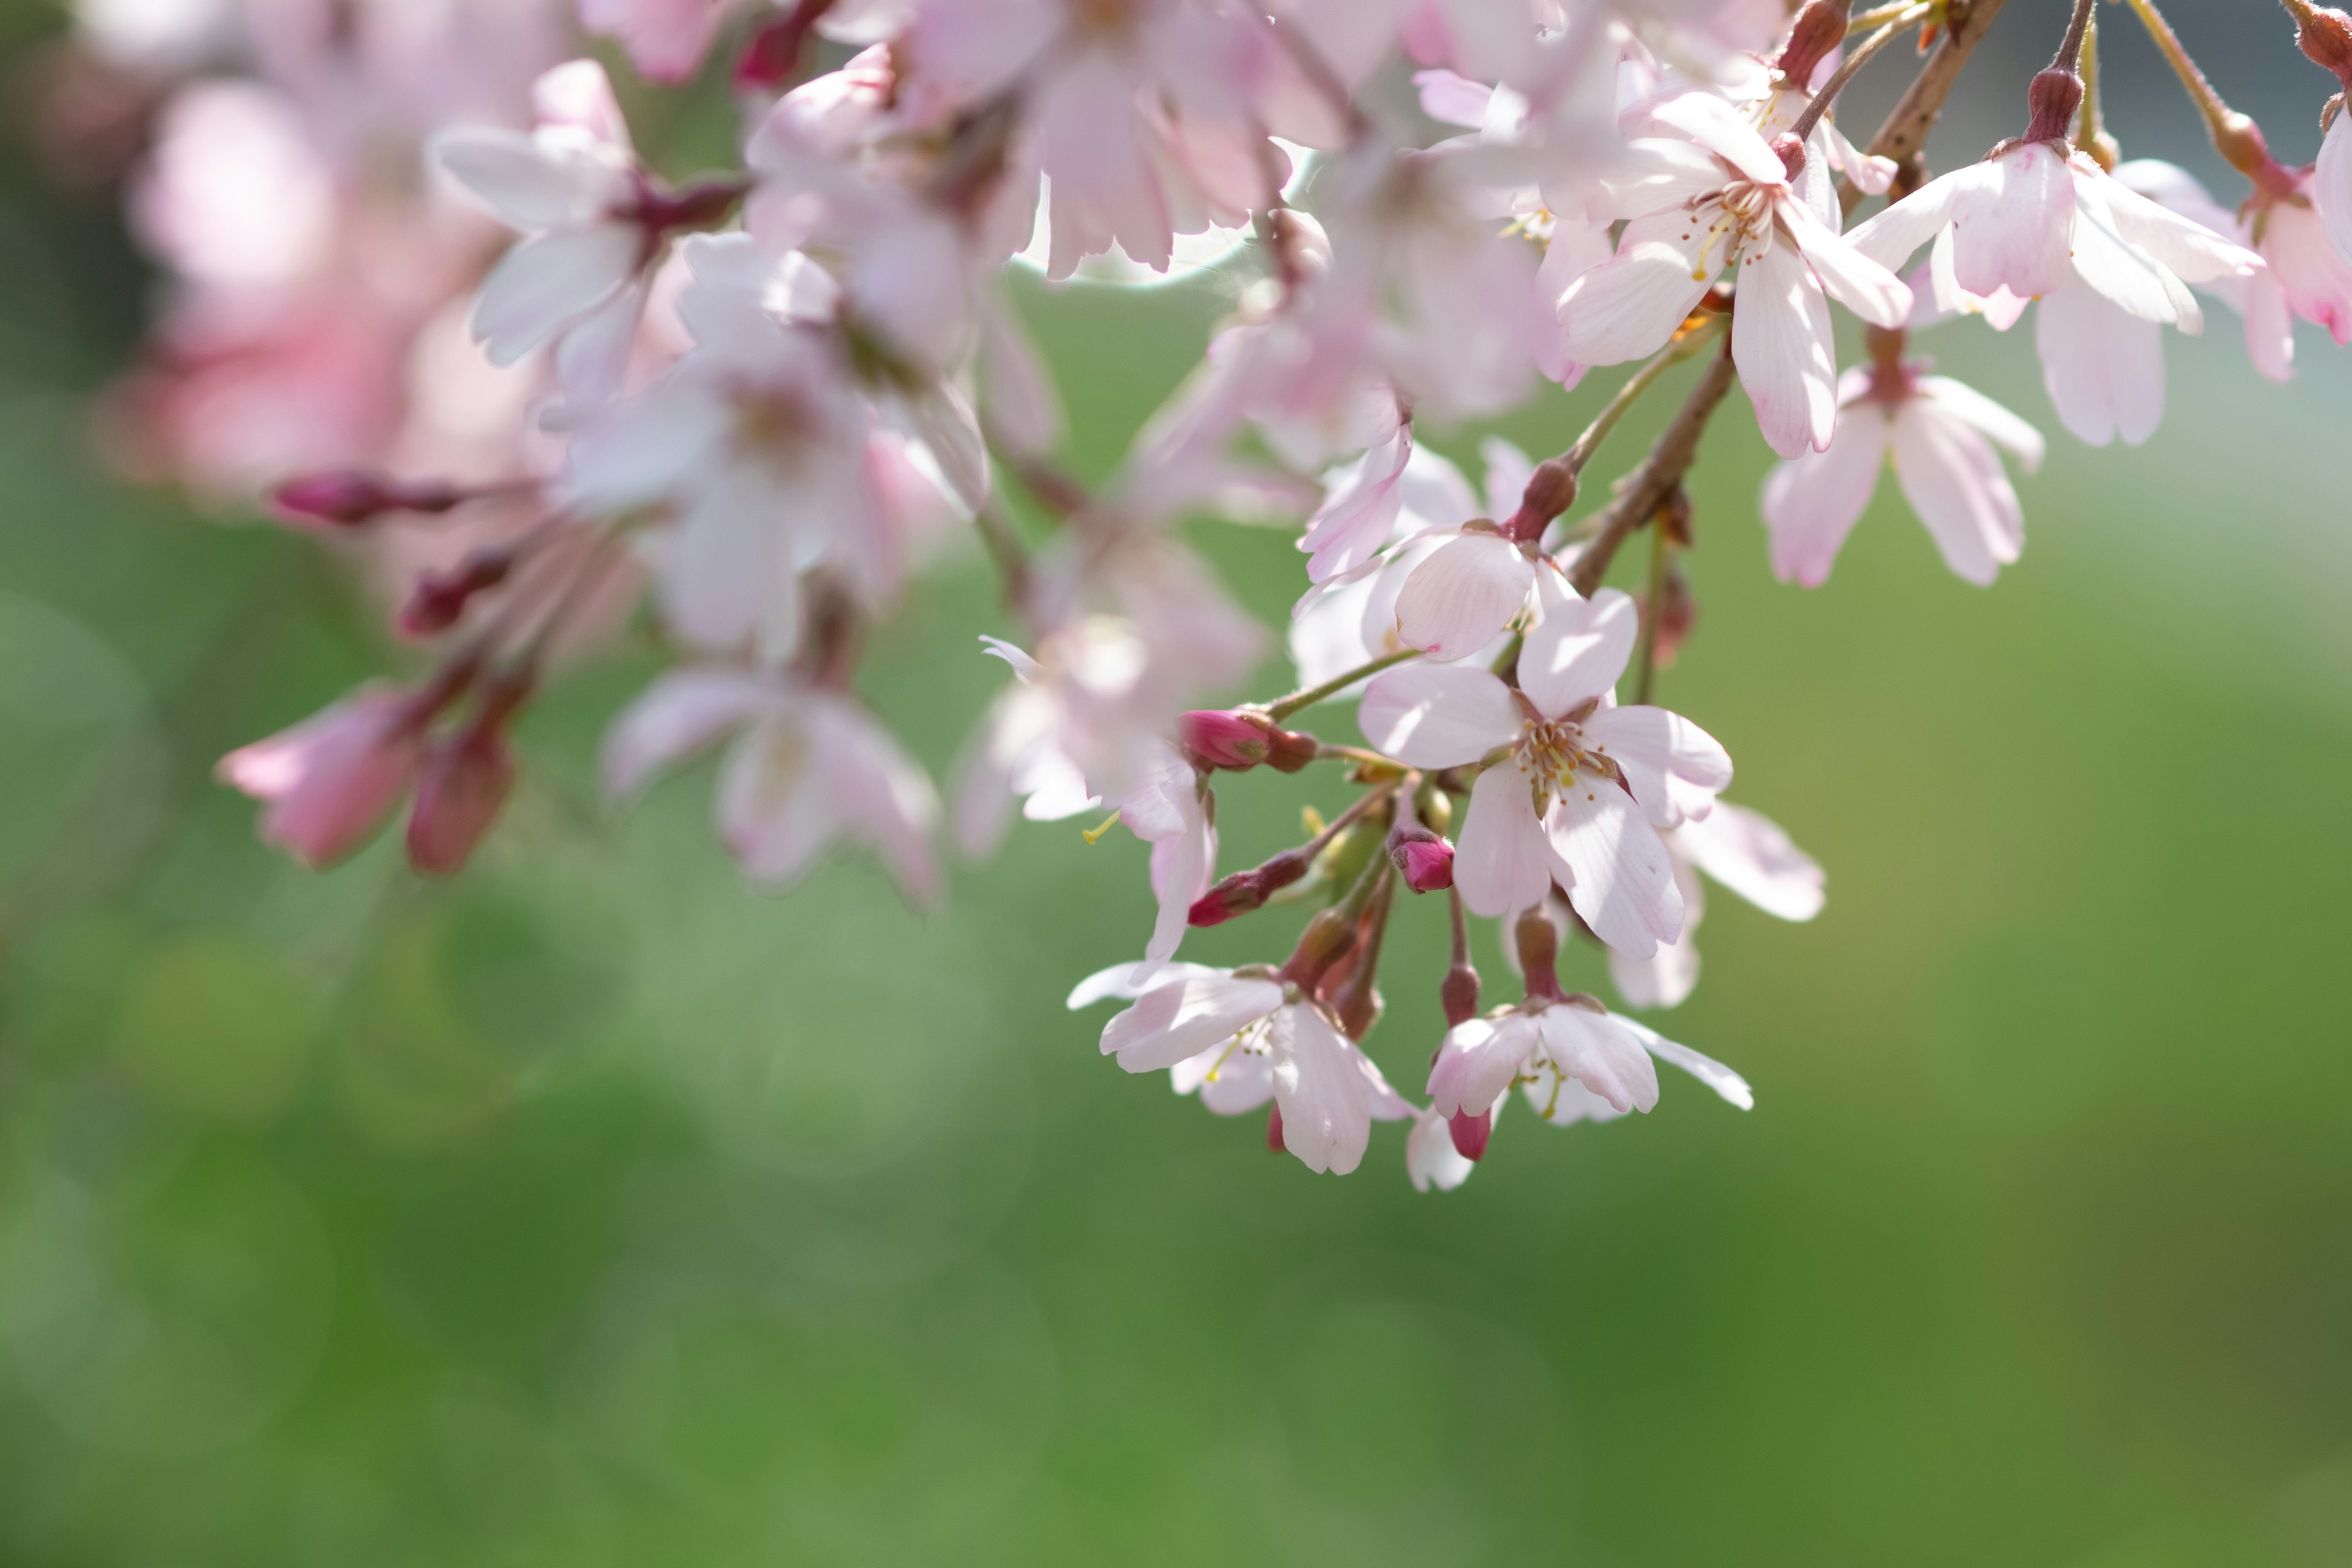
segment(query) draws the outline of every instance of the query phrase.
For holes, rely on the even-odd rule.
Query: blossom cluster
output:
[[[1780,577],[1819,586],[1887,468],[1953,574],[1982,585],[2021,557],[2023,511],[2004,458],[2031,472],[2045,447],[2032,424],[1911,355],[1911,334],[1964,315],[2005,331],[2027,312],[2056,420],[2084,442],[2145,442],[2163,416],[2162,329],[2200,331],[2205,296],[2242,315],[2255,368],[2289,376],[2297,318],[2352,341],[2352,132],[2336,110],[2315,166],[2293,169],[2207,84],[2149,0],[2131,0],[2247,189],[2231,208],[2172,165],[2122,158],[2097,114],[2094,0],[2076,0],[2050,66],[2021,85],[2021,134],[1938,176],[1921,148],[2001,0],[225,0],[84,1],[81,66],[51,113],[152,128],[128,183],[132,221],[169,278],[149,354],[110,403],[116,448],[140,469],[230,500],[266,490],[281,519],[338,542],[383,585],[424,673],[370,688],[221,762],[221,778],[261,803],[262,837],[314,866],[349,856],[400,813],[419,870],[456,872],[492,829],[517,778],[512,726],[547,681],[634,623],[672,662],[609,726],[603,780],[616,802],[719,746],[717,826],[750,879],[783,887],[840,845],[872,852],[915,904],[941,897],[943,846],[984,855],[1012,821],[1103,820],[1147,842],[1157,916],[1136,959],[1078,983],[1071,1007],[1119,999],[1100,1049],[1226,1115],[1267,1109],[1267,1141],[1318,1172],[1355,1170],[1378,1121],[1401,1121],[1416,1185],[1458,1186],[1513,1092],[1554,1125],[1653,1110],[1663,1060],[1746,1108],[1742,1078],[1630,1016],[1690,995],[1706,880],[1790,921],[1822,908],[1824,873],[1769,819],[1728,801],[1733,761],[1701,724],[1651,700],[1695,626],[1687,474],[1735,384],[1779,462],[1758,506]],[[1097,487],[1068,473],[1057,387],[1013,306],[1007,272],[1145,285],[1213,262],[1232,300],[1201,362]],[[861,649],[922,568],[971,541],[998,570],[1010,636],[980,638],[1006,676],[943,791],[856,690]],[[1274,644],[1185,542],[1202,516],[1295,523],[1305,577],[1286,639],[1298,689],[1233,704]],[[1435,981],[1448,1025],[1424,1076],[1387,1073],[1368,1055],[1391,910],[1417,895],[1448,901],[1454,948]],[[1215,791],[1258,769],[1322,772],[1350,796],[1304,843],[1220,877]],[[720,173],[669,179],[643,156],[593,41],[657,94],[730,95],[739,159]],[[1542,461],[1490,437],[1477,487],[1423,438],[1631,363],[1593,424]],[[1180,960],[1184,935],[1273,904],[1313,910],[1294,948],[1230,971]],[[1926,65],[1884,128],[1858,142],[1834,118],[1838,93],[1893,44],[1914,42]],[[1685,401],[1612,488],[1585,475],[1633,403],[1673,384]],[[2285,0],[2304,54],[2352,84],[2352,18]],[[1482,1010],[1471,920],[1496,921],[1521,995]],[[1605,949],[1618,1005],[1560,988],[1556,961],[1571,941]],[[1646,542],[1635,595],[1604,582],[1633,540]],[[1353,737],[1292,727],[1353,700]],[[1839,312],[1856,318],[1863,356],[1842,372]]]

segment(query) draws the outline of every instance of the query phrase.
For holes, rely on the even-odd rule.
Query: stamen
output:
[[[1094,845],[1115,826],[1120,821],[1120,812],[1115,811],[1097,826],[1090,830],[1082,830],[1082,837],[1089,847]]]

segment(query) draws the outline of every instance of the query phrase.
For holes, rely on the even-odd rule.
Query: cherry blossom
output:
[[[1760,510],[1771,536],[1774,574],[1812,588],[1825,582],[1843,542],[1872,499],[1884,468],[1891,462],[1903,492],[1954,574],[1983,586],[2020,556],[2023,540],[2023,511],[1994,448],[2010,450],[2029,472],[2038,468],[2045,447],[2041,435],[2019,416],[1952,378],[1927,374],[1918,362],[1904,363],[1898,337],[1881,363],[1847,372],[1841,384],[1839,425],[1828,448],[1778,465],[1765,483]]]
[[[1705,811],[1731,777],[1730,759],[1712,738],[1680,716],[1652,706],[1614,706],[1613,688],[1633,649],[1636,616],[1631,598],[1608,589],[1591,601],[1551,595],[1520,657],[1517,690],[1486,670],[1460,666],[1409,665],[1379,675],[1364,695],[1359,720],[1371,743],[1414,767],[1441,769],[1484,764],[1474,785],[1454,861],[1454,881],[1472,911],[1491,916],[1535,902],[1555,880],[1595,934],[1612,947],[1642,958],[1681,935],[1685,910],[1659,831]]]
[[[1683,934],[1673,943],[1662,943],[1650,959],[1641,961],[1612,949],[1609,966],[1619,995],[1631,1006],[1666,1008],[1679,1005],[1695,989],[1701,966],[1694,938],[1706,905],[1701,872],[1776,919],[1800,922],[1812,920],[1823,906],[1825,876],[1819,864],[1794,845],[1784,830],[1761,814],[1719,800],[1706,816],[1688,820],[1664,836],[1686,911]]]

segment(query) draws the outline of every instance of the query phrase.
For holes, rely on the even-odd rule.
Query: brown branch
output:
[[[1969,55],[2007,0],[1974,0],[1963,9],[1957,2],[1949,8],[1955,15],[1941,41],[1865,149],[1870,155],[1886,158],[1900,164],[1919,154]],[[1842,208],[1849,216],[1864,196],[1850,179],[1841,180],[1839,194]]]
[[[1695,461],[1700,438],[1711,416],[1727,394],[1737,374],[1726,338],[1726,352],[1712,362],[1681,410],[1657,440],[1646,460],[1627,478],[1622,489],[1591,523],[1591,539],[1570,574],[1570,584],[1579,594],[1589,598],[1596,590],[1619,548],[1634,529],[1649,520],[1669,498]]]

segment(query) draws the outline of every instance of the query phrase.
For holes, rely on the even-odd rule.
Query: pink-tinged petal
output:
[[[1495,1107],[1524,1068],[1538,1037],[1533,1019],[1514,1013],[1495,1020],[1474,1018],[1454,1027],[1445,1036],[1431,1069],[1426,1090],[1433,1110],[1444,1118],[1458,1114],[1477,1115]]]
[[[992,429],[1018,451],[1032,455],[1048,451],[1059,444],[1065,428],[1061,402],[1050,374],[1009,306],[992,301],[982,313],[982,386]]]
[[[635,346],[646,300],[646,288],[633,280],[569,329],[556,344],[556,373],[567,418],[572,418],[611,400],[622,390]]]
[[[625,286],[635,269],[640,238],[634,225],[601,224],[584,229],[551,233],[518,245],[500,260],[482,284],[472,320],[472,331],[492,363],[502,367],[513,364],[545,342],[566,325],[591,311]]]
[[[1478,668],[1413,663],[1382,672],[1368,685],[1359,710],[1359,724],[1367,740],[1376,749],[1415,768],[1433,769],[1466,765],[1517,739],[1525,721],[1507,687],[1491,672]]]
[[[1455,1190],[1468,1179],[1476,1165],[1456,1149],[1447,1119],[1428,1114],[1419,1118],[1408,1138],[1406,1154],[1408,1174],[1416,1192]]]
[[[1768,478],[1762,490],[1761,512],[1770,536],[1771,562],[1776,577],[1811,588],[1825,583],[1842,545],[1874,495],[1885,458],[1890,425],[1885,410],[1875,403],[1856,403],[1843,408],[1829,447],[1780,464]]]
[[[1828,446],[1835,427],[1837,374],[1828,303],[1814,275],[1792,247],[1778,244],[1759,256],[1744,258],[1739,273],[1732,336],[1732,353],[1766,442],[1781,457],[1792,458]]]
[[[2118,163],[2111,177],[2117,184],[2217,234],[2231,236],[2238,231],[2236,216],[2214,201],[2201,183],[2187,171],[2159,159],[2135,159]]]
[[[2089,445],[2105,446],[2120,434],[2128,445],[2143,443],[2160,423],[2164,405],[2165,381],[2160,327],[2125,313],[2080,280],[2072,280],[2057,293],[2042,300],[2037,313],[2036,340],[2049,396],[2068,430]]]
[[[581,0],[582,23],[592,32],[619,39],[638,70],[649,80],[666,84],[682,83],[695,73],[708,49],[725,8],[724,0]]]
[[[1634,1037],[1651,1056],[1676,1067],[1715,1090],[1722,1099],[1740,1110],[1752,1110],[1755,1103],[1751,1088],[1740,1075],[1717,1061],[1686,1047],[1665,1038],[1634,1020],[1612,1016],[1611,1022]]]
[[[1235,976],[1222,971],[1191,975],[1153,988],[1107,1023],[1100,1039],[1102,1055],[1116,1055],[1125,1070],[1139,1072],[1169,1068],[1230,1039],[1243,1028],[1275,1013],[1283,1004],[1283,986],[1270,980]]]
[[[1550,1006],[1540,1016],[1544,1049],[1559,1069],[1609,1102],[1620,1113],[1631,1110],[1650,1111],[1658,1100],[1658,1085],[1654,1063],[1640,1039],[1626,1029],[1619,1019],[1573,1005]]]
[[[1309,581],[1318,584],[1361,568],[1388,542],[1402,505],[1402,479],[1414,450],[1411,425],[1401,425],[1385,441],[1367,451],[1359,462],[1331,478],[1328,498],[1310,520],[1298,547],[1309,555]]]
[[[824,761],[825,775],[836,816],[857,840],[876,851],[908,901],[921,909],[937,904],[940,885],[934,844],[941,808],[929,775],[903,750],[887,729],[852,701],[829,699],[818,702],[813,731]]]
[[[1484,123],[1494,91],[1493,87],[1469,79],[1450,69],[1435,68],[1414,72],[1412,79],[1423,114],[1441,123],[1476,130]]]
[[[2252,276],[2265,265],[2260,257],[2189,216],[2171,211],[2124,183],[2100,173],[2094,164],[2074,170],[2078,186],[2095,186],[2103,215],[2121,239],[2188,282],[2202,282],[2231,276]]]
[[[1667,710],[1647,705],[1631,705],[1595,711],[1580,727],[1588,747],[1615,763],[1654,826],[1666,828],[1679,825],[1688,812],[1728,786],[1734,775],[1731,760],[1722,745],[1692,721]]]
[[[1516,764],[1505,763],[1483,772],[1474,783],[1454,862],[1454,885],[1470,911],[1486,918],[1499,917],[1507,910],[1533,905],[1544,897],[1552,881],[1550,848],[1534,806],[1529,781]]]
[[[1999,175],[1989,163],[1975,163],[1938,177],[1843,236],[1856,252],[1889,269],[1899,269],[1921,245],[1937,238],[1962,216],[1976,214],[1999,188]]]
[[[1612,948],[1607,954],[1612,981],[1620,998],[1627,1006],[1661,1009],[1677,1007],[1695,991],[1701,971],[1701,958],[1692,935],[1687,930],[1682,938],[1672,943],[1661,943],[1648,958],[1634,958]]]
[[[800,601],[796,569],[783,533],[772,521],[777,497],[766,475],[747,466],[730,466],[715,476],[709,489],[688,503],[661,544],[656,587],[664,619],[679,637],[701,649],[729,652],[765,630],[768,642],[788,652],[797,637]]]
[[[285,731],[230,752],[216,764],[215,777],[266,805],[258,827],[261,838],[313,868],[338,861],[365,842],[414,785],[422,758],[422,728],[409,693],[365,688]]]
[[[2016,457],[2028,473],[2036,472],[2045,454],[2045,442],[2040,432],[2023,418],[1964,384],[1948,377],[1930,375],[1920,378],[1914,388],[1917,397],[1933,403],[1939,410],[1970,426]]]
[[[1147,960],[1163,961],[1172,956],[1187,930],[1189,910],[1214,881],[1215,834],[1205,815],[1195,806],[1181,834],[1153,842],[1152,879],[1159,904],[1153,932],[1145,949]]]
[[[1555,578],[1548,574],[1541,579],[1542,617],[1526,636],[1517,671],[1521,690],[1547,718],[1556,719],[1610,692],[1625,668],[1638,636],[1639,611],[1631,597],[1615,589],[1601,589],[1590,600],[1575,597],[1555,586]]]
[[[1722,162],[1693,142],[1667,138],[1639,138],[1628,142],[1602,178],[1610,210],[1619,216],[1635,218],[1682,208],[1723,188],[1729,177]]]
[[[1401,640],[1444,662],[1465,658],[1489,643],[1524,606],[1534,579],[1534,567],[1517,545],[1491,532],[1467,532],[1447,542],[1412,571],[1397,601],[1397,623]]]
[[[1489,519],[1506,520],[1517,510],[1536,464],[1523,449],[1500,437],[1484,437],[1479,447],[1484,471],[1481,487]]]
[[[2020,503],[1990,445],[1971,426],[1940,416],[1928,405],[1916,403],[1899,413],[1894,423],[1892,453],[1898,483],[1951,570],[1964,581],[1990,586],[2001,566],[2014,562],[2021,552],[2023,525]]]
[[[1272,1040],[1274,1095],[1281,1113],[1285,1147],[1311,1171],[1345,1175],[1356,1170],[1369,1143],[1371,1088],[1358,1064],[1358,1053],[1312,1004],[1298,1004],[1282,1008],[1275,1017]]]
[[[1177,962],[1155,964],[1149,960],[1110,966],[1087,976],[1077,984],[1066,1000],[1066,1007],[1074,1012],[1108,998],[1136,1000],[1150,990],[1224,974],[1230,972],[1203,965]]]
[[[492,128],[444,131],[430,142],[429,157],[502,221],[529,233],[594,222],[613,201],[625,194],[625,183],[615,178],[616,172],[599,161],[551,148],[520,132]]]
[[[1996,331],[2006,331],[2017,323],[2032,301],[2003,289],[1990,296],[1976,296],[1960,288],[1953,268],[1954,231],[1948,228],[1937,235],[1927,268],[1927,289],[1922,293],[1915,278],[1915,312],[1911,326],[1915,329],[1931,325],[1960,314],[1976,313]]]
[[[1676,830],[1675,844],[1706,874],[1766,912],[1789,921],[1806,921],[1817,915],[1823,905],[1825,877],[1821,866],[1796,846],[1781,827],[1758,812],[1720,801],[1707,816],[1686,822]]]
[[[2328,238],[2318,213],[2281,203],[2271,207],[2265,217],[2263,253],[2270,264],[2270,276],[2284,295],[2284,303],[2293,314],[2323,327],[2339,345],[2352,342],[2352,264],[2337,255]]]
[[[1583,365],[1606,365],[1645,357],[1659,350],[1705,294],[1717,268],[1700,261],[1707,232],[1688,212],[1666,212],[1635,219],[1625,227],[1613,258],[1580,275],[1559,301],[1558,312],[1564,330],[1563,350],[1570,358]]]
[[[1780,160],[1754,126],[1726,100],[1711,90],[1696,89],[1659,101],[1650,109],[1653,120],[1680,132],[1753,181],[1769,184],[1782,184],[1788,176]]]
[[[773,689],[746,669],[683,667],[659,677],[608,726],[600,753],[600,774],[607,799],[619,802],[634,795],[656,774],[710,745],[759,711]]]
[[[1955,274],[1962,289],[1987,296],[2004,287],[2021,297],[2041,297],[2057,289],[2067,277],[2076,207],[2075,184],[2064,154],[2042,143],[2027,143],[1979,166],[1991,172],[1984,195],[1955,213]]]
[[[2352,263],[2352,117],[2340,112],[2326,135],[2314,171],[2310,195],[2322,218],[2327,237],[2340,258]]]
[[[1202,1107],[1219,1116],[1235,1116],[1264,1109],[1274,1097],[1273,1062],[1264,1052],[1234,1051],[1223,1043],[1171,1068],[1171,1086],[1181,1093],[1196,1091]]]
[[[631,141],[625,121],[604,66],[592,58],[569,61],[542,73],[532,84],[531,96],[535,120],[542,125],[565,127],[581,132],[621,154],[631,152]]]
[[[1832,118],[1822,120],[1814,140],[1826,143],[1839,169],[1865,195],[1879,195],[1887,193],[1900,166],[1893,160],[1866,154],[1846,138]]]
[[[1047,275],[1056,280],[1069,277],[1080,258],[1118,246],[1131,259],[1155,271],[1166,272],[1173,255],[1174,228],[1165,185],[1145,144],[1144,122],[1137,111],[1135,79],[1106,50],[1078,50],[1063,68],[1047,73],[1031,106],[1042,168],[1051,184],[1049,209],[1053,238]]]
[[[2081,194],[2074,237],[2073,261],[2075,276],[2126,311],[2145,321],[2172,324],[2191,334],[2201,331],[2202,312],[2185,284],[2139,248],[2123,241],[2108,220],[2107,196],[2126,194],[2110,182],[2106,187],[2086,189]]]
[[[2292,380],[2294,370],[2294,317],[2284,292],[2271,278],[2257,279],[2245,290],[2241,307],[2249,356],[2258,373],[2281,384]]]
[[[1790,200],[1775,205],[1781,223],[1800,248],[1825,292],[1866,321],[1890,330],[1906,322],[1913,304],[1910,289],[1892,271],[1861,253],[1801,205]]]
[[[1659,943],[1679,938],[1685,912],[1664,844],[1633,798],[1612,780],[1580,773],[1558,795],[1545,824],[1550,847],[1571,878],[1568,891],[1571,906],[1601,942],[1634,956],[1648,957]]]
[[[748,877],[761,885],[782,889],[798,879],[840,832],[843,826],[820,771],[809,715],[798,704],[772,706],[732,748],[720,770],[716,805],[722,838]]]

